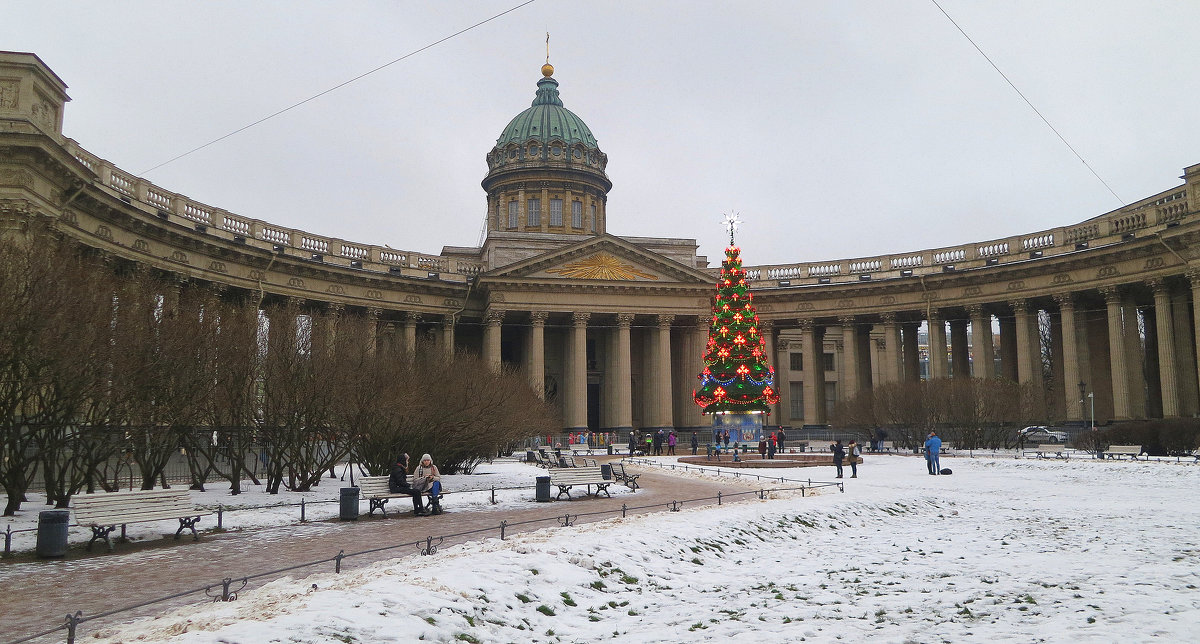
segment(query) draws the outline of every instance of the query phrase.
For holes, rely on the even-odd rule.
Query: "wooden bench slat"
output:
[[[195,525],[201,517],[212,514],[195,507],[191,500],[190,490],[183,488],[150,490],[134,490],[122,492],[75,495],[71,501],[71,508],[78,524],[90,527],[94,533],[87,549],[98,539],[103,538],[111,551],[113,547],[109,535],[117,526],[132,523],[177,519],[180,525],[175,535],[176,540],[183,529],[191,529],[194,539],[199,540]]]

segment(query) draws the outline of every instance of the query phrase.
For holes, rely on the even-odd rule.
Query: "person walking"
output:
[[[940,463],[939,458],[942,441],[935,432],[930,432],[927,439],[924,444],[924,448],[930,475],[940,475]]]
[[[692,455],[696,455],[698,452],[698,436],[696,431],[692,431],[690,441],[691,445]]]
[[[631,429],[629,433],[628,442],[628,446],[629,456],[633,458],[636,448],[636,432]]]
[[[843,463],[846,453],[845,449],[842,444],[839,438],[830,448],[833,453],[833,464],[835,465],[837,473],[836,478],[843,478]]]
[[[857,478],[857,464],[861,458],[861,447],[853,438],[848,445],[848,459],[851,466],[852,472],[851,478]]]
[[[646,448],[645,451],[646,455],[654,455],[653,446],[653,433],[647,432],[645,440],[646,444]]]
[[[677,455],[675,450],[677,442],[677,436],[674,431],[671,431],[668,436],[668,455]]]
[[[725,429],[722,437],[725,449],[728,451],[730,442],[730,431],[727,429]]]
[[[773,432],[769,438],[767,442],[767,455],[768,459],[774,460],[777,449],[777,441],[776,436]]]

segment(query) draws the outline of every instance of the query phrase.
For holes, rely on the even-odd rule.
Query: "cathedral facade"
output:
[[[171,191],[125,172],[61,133],[67,86],[34,54],[0,52],[0,221],[9,235],[32,219],[44,219],[82,244],[167,274],[185,286],[209,285],[260,293],[264,302],[290,300],[298,314],[320,319],[352,312],[373,317],[378,338],[414,352],[422,342],[446,353],[479,352],[497,369],[511,368],[560,409],[564,431],[675,428],[685,430],[709,426],[692,397],[711,320],[711,299],[717,274],[692,239],[624,237],[608,231],[606,155],[584,121],[564,106],[551,66],[545,65],[531,105],[506,124],[486,157],[487,236],[479,247],[446,247],[436,255],[329,237],[236,214]],[[1097,422],[1200,414],[1199,330],[1195,304],[1200,296],[1200,164],[1185,168],[1181,185],[1087,220],[999,239],[871,257],[747,267],[780,395],[769,422],[788,427],[825,425],[833,405],[880,384],[925,378],[1003,378],[1047,388],[1058,418],[1083,422],[1090,411],[1079,401],[1085,390],[1093,394]]]

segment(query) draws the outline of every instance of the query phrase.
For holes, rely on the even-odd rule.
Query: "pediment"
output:
[[[575,244],[539,255],[485,274],[481,277],[491,280],[529,279],[539,281],[564,279],[609,282],[627,282],[708,284],[713,279],[705,273],[611,235],[600,235]]]

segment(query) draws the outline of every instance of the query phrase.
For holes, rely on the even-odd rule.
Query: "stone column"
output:
[[[565,376],[566,397],[564,406],[566,431],[579,431],[587,429],[587,372],[586,349],[587,325],[590,314],[577,312],[572,314],[572,326],[569,332],[566,355]]]
[[[972,340],[973,366],[973,376],[977,378],[993,378],[995,374],[994,350],[992,337],[991,316],[987,313],[982,305],[973,305],[968,307],[970,318]]]
[[[484,315],[483,356],[486,363],[493,371],[497,372],[501,371],[501,344],[503,319],[505,311],[497,309],[489,309]]]
[[[442,350],[444,358],[448,361],[453,359],[455,352],[455,327],[456,321],[455,316],[451,314],[444,315],[442,326]]]
[[[1088,413],[1084,409],[1087,400],[1080,401],[1077,395],[1078,390],[1077,383],[1082,381],[1079,365],[1079,345],[1076,331],[1077,327],[1073,293],[1055,294],[1054,298],[1058,304],[1061,319],[1063,382],[1064,408],[1068,420],[1084,420]]]
[[[634,314],[622,313],[617,315],[616,340],[614,344],[614,397],[615,421],[616,427],[627,431],[632,429],[632,406],[631,331],[631,325],[634,319]]]
[[[792,421],[791,396],[790,341],[781,335],[775,343],[775,348],[778,362],[776,366],[776,382],[779,395],[779,411],[778,424],[790,427]]]
[[[406,312],[402,324],[402,340],[403,352],[406,358],[411,360],[415,355],[417,347],[416,331],[417,325],[421,320],[421,314],[414,312]]]
[[[970,353],[967,329],[968,321],[964,319],[954,319],[949,321],[951,333],[951,344],[952,376],[956,379],[964,379],[970,377]]]
[[[321,360],[326,361],[331,360],[334,356],[338,322],[345,309],[344,305],[336,303],[329,303],[320,316],[320,323],[314,318],[313,350],[315,355],[320,356]]]
[[[704,368],[704,357],[708,335],[711,323],[711,314],[696,316],[692,329],[688,330],[691,336],[690,351],[684,362],[690,366],[687,371],[687,380],[684,384],[689,385],[683,387],[683,402],[685,411],[682,415],[685,425],[691,427],[701,427],[706,425],[706,419],[702,413],[702,408],[695,403],[692,393],[699,383],[698,376]]]
[[[947,360],[946,325],[938,310],[934,309],[930,311],[928,322],[929,328],[928,334],[929,342],[929,379],[946,379],[949,375],[949,365]]]
[[[920,370],[918,333],[919,329],[919,323],[910,323],[901,324],[902,334],[902,347],[904,380],[909,382],[920,381],[921,377]]]
[[[382,313],[381,309],[377,308],[368,308],[366,313],[367,325],[367,351],[371,354],[375,354],[377,350],[378,338],[378,326]]]
[[[652,369],[649,388],[655,400],[651,406],[652,413],[649,421],[654,428],[671,428],[673,424],[673,411],[671,365],[671,340],[670,331],[674,315],[657,315],[656,326],[651,332]]]
[[[839,378],[842,400],[849,403],[858,394],[860,379],[859,345],[854,316],[844,316],[839,318],[842,327],[843,351],[842,371]]]
[[[1161,279],[1153,279],[1148,282],[1154,294],[1157,330],[1160,383],[1163,418],[1180,417],[1179,392],[1177,380],[1176,352],[1170,296],[1170,292]]]
[[[1130,420],[1130,407],[1126,361],[1126,351],[1122,321],[1122,298],[1117,287],[1111,286],[1100,289],[1106,301],[1110,357],[1110,366],[1113,394],[1113,412],[1114,420]]]
[[[1139,419],[1146,417],[1146,389],[1142,366],[1143,362],[1142,349],[1142,342],[1139,332],[1138,317],[1139,313],[1137,305],[1126,294],[1122,299],[1123,335],[1126,353],[1125,362],[1127,368],[1126,375],[1130,418]]]
[[[776,368],[774,388],[778,391],[779,384],[778,375],[778,368],[775,362],[776,357],[773,324],[771,320],[760,320],[758,327],[758,332],[764,343],[763,349],[764,353],[764,359],[767,365]],[[771,410],[769,414],[774,416],[774,423],[778,423],[782,424],[778,402]]]
[[[545,351],[544,330],[546,321],[548,317],[548,313],[544,311],[530,311],[530,330],[528,338],[528,346],[526,367],[528,380],[531,387],[539,397],[544,399],[545,393]]]
[[[1032,349],[1030,341],[1034,326],[1025,300],[1012,300],[1009,305],[1013,308],[1016,327],[1016,341],[1018,382],[1022,384],[1028,383],[1035,384],[1034,370],[1040,359],[1040,355],[1035,355]]]
[[[824,397],[823,332],[812,321],[806,320],[801,322],[802,339],[805,365],[803,386],[804,390],[804,418],[805,424],[823,424],[825,420],[824,408],[825,404]],[[893,322],[893,326],[898,334],[899,329]]]
[[[880,372],[882,380],[886,383],[900,382],[902,378],[901,369],[901,355],[902,350],[900,328],[894,313],[882,313],[884,339],[882,357],[883,362]]]
[[[1185,417],[1197,414],[1200,409],[1200,399],[1198,399],[1197,372],[1195,353],[1195,347],[1190,329],[1190,309],[1187,292],[1176,291],[1172,296],[1172,313],[1174,320],[1174,331],[1177,353],[1176,363],[1178,378],[1177,382],[1180,396],[1180,414]]]

